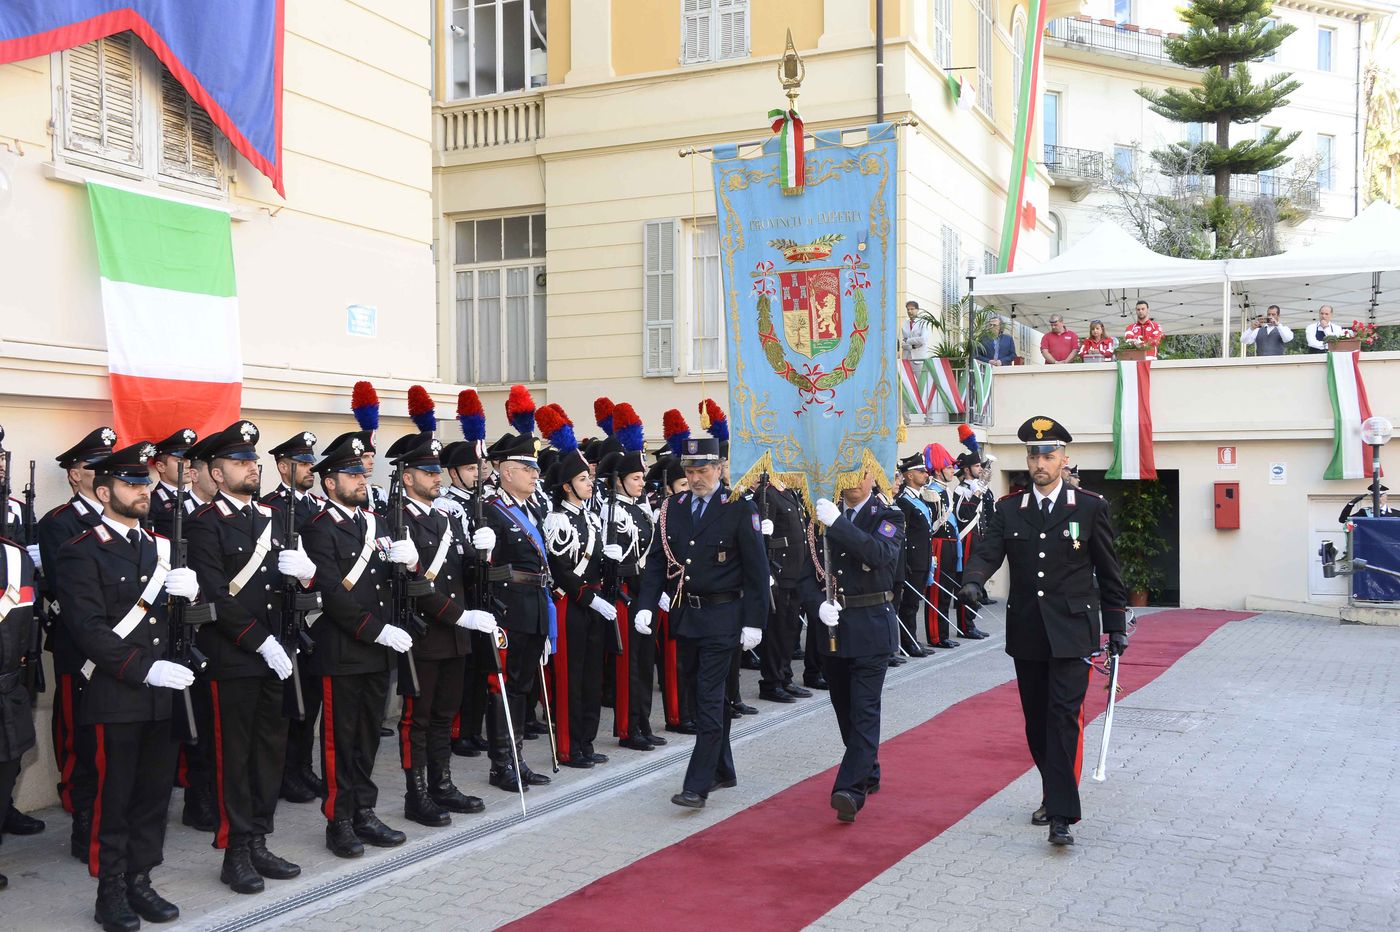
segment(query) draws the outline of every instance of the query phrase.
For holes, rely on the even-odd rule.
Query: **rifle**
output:
[[[45,613],[41,610],[35,613],[35,621],[25,658],[27,686],[32,696],[47,691],[42,660],[42,649]],[[28,465],[28,482],[23,491],[24,503],[21,515],[21,533],[23,542],[27,545],[38,543],[36,525],[37,518],[35,513],[36,495],[35,475],[36,463],[32,458]],[[42,568],[36,564],[34,574],[36,592],[44,592]],[[8,486],[10,473],[9,453],[6,453],[6,481]],[[8,511],[8,487],[4,508]]]
[[[602,574],[601,593],[604,599],[615,606],[620,600],[626,605],[630,604],[630,599],[621,592],[619,573],[620,564],[604,557]],[[605,476],[605,485],[609,495],[605,518],[604,539],[604,546],[615,543],[614,535],[615,527],[614,523],[617,503],[616,480],[616,469]],[[613,621],[610,625],[613,653],[620,656],[623,652],[623,640],[618,621]]]
[[[195,674],[204,672],[208,666],[208,660],[194,644],[194,629],[215,620],[216,614],[214,606],[208,603],[193,605],[185,598],[169,596],[167,602],[169,632],[167,644],[167,660],[187,666]],[[177,467],[177,492],[173,519],[170,563],[172,569],[187,567],[186,542],[183,537],[184,495],[184,461],[180,460]],[[198,742],[198,730],[189,688],[181,689],[185,714],[186,734],[181,737],[192,746]]]
[[[298,579],[286,575],[282,588],[281,628],[279,640],[291,659],[292,671],[288,687],[284,689],[283,714],[297,721],[304,721],[306,716],[298,654],[310,655],[315,647],[307,629],[306,616],[308,612],[322,609],[322,600],[319,592],[303,590]],[[295,493],[289,484],[287,492],[286,526],[283,535],[283,549],[296,550],[299,545],[299,536],[296,530]]]
[[[7,449],[3,453],[4,475],[3,481],[0,485],[0,523],[0,537],[13,539],[10,530],[10,516],[11,482],[10,474],[12,455]]]
[[[770,482],[768,472],[761,473],[758,482],[756,497],[760,520],[769,520],[767,508],[767,493]],[[770,611],[777,611],[771,584],[768,588]],[[764,540],[765,557],[768,557],[768,541]]]
[[[415,639],[427,631],[427,624],[417,615],[415,601],[417,596],[431,594],[433,584],[425,579],[411,579],[405,566],[394,562],[391,576],[392,610],[391,623],[401,628]],[[395,540],[408,540],[403,501],[402,466],[396,466],[392,473],[388,498],[391,538]],[[421,690],[415,660],[411,649],[401,655],[401,670],[405,668],[410,679],[407,692],[400,675],[400,694],[416,698],[420,696]]]

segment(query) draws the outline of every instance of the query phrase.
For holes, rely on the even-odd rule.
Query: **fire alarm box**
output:
[[[1219,481],[1214,483],[1214,524],[1216,529],[1240,529],[1240,483],[1231,481]]]

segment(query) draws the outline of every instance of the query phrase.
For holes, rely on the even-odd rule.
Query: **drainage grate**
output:
[[[1187,732],[1206,722],[1207,713],[1160,709],[1118,706],[1115,711],[1114,726],[1150,730],[1174,732]]]

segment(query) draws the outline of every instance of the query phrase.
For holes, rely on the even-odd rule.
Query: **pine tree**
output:
[[[1230,144],[1230,125],[1257,122],[1274,109],[1287,103],[1287,96],[1302,86],[1288,73],[1281,73],[1260,83],[1253,82],[1247,62],[1258,62],[1273,54],[1295,26],[1267,21],[1273,0],[1192,0],[1181,12],[1189,28],[1182,38],[1165,40],[1163,49],[1174,62],[1188,68],[1206,68],[1200,88],[1169,88],[1163,91],[1138,90],[1153,111],[1173,122],[1215,124],[1215,139],[1192,143],[1175,143],[1151,154],[1164,174],[1175,176],[1191,173],[1213,174],[1218,211],[1228,202],[1231,175],[1254,174],[1279,168],[1290,160],[1285,151],[1301,134],[1270,129],[1259,139]]]

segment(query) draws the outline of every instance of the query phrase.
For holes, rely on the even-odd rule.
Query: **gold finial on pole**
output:
[[[795,100],[798,95],[801,84],[805,76],[805,65],[796,51],[790,29],[788,28],[786,36],[786,47],[778,68],[779,79],[789,101],[789,109],[795,109]]]

